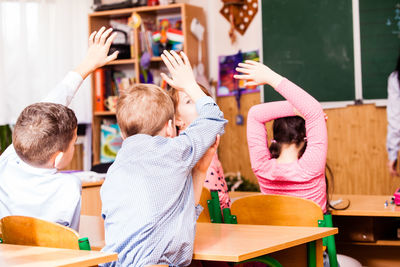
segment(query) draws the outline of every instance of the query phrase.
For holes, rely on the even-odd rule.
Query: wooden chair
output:
[[[302,226],[317,227],[321,226],[332,227],[332,220],[330,215],[324,217],[322,209],[313,201],[296,197],[276,195],[255,195],[253,196],[249,196],[238,199],[232,203],[231,212],[237,216],[237,223],[242,224],[269,225],[286,226]],[[331,237],[324,239],[324,245],[328,242],[328,250],[331,266],[337,266],[336,248],[333,235]],[[309,265],[313,265],[315,258],[312,254],[316,251],[309,247]]]
[[[78,233],[74,230],[56,223],[51,222],[32,217],[20,216],[8,216],[1,219],[1,227],[3,242],[7,244],[25,245],[72,249],[84,249],[80,244],[81,241]],[[85,248],[90,251],[90,245],[89,249]]]
[[[211,194],[209,189],[205,187],[203,187],[199,204],[203,207],[203,210],[198,219],[197,222],[211,222],[209,209],[208,208],[208,200],[212,199],[211,198]]]

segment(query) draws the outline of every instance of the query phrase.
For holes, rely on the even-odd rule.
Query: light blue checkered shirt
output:
[[[106,245],[102,251],[118,252],[118,262],[106,264],[106,266],[141,266],[153,264],[167,264],[171,266],[186,266],[190,264],[192,257],[195,233],[196,219],[202,210],[201,206],[195,207],[193,187],[191,172],[194,166],[207,150],[215,141],[217,134],[222,134],[227,121],[223,118],[223,114],[212,98],[204,97],[197,101],[196,106],[199,117],[183,132],[178,137],[170,138],[140,134],[129,137],[124,141],[115,161],[108,171],[105,181],[101,189],[102,213],[105,220],[105,237]]]

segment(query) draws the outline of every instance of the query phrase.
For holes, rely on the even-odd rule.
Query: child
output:
[[[202,209],[195,204],[192,176],[192,169],[209,148],[215,141],[218,134],[222,134],[226,123],[222,113],[212,98],[206,96],[196,83],[187,56],[181,51],[182,60],[174,51],[164,51],[162,58],[173,78],[162,75],[169,85],[179,90],[184,90],[196,104],[199,117],[183,132],[176,136],[174,117],[174,107],[172,101],[166,92],[157,86],[149,84],[136,84],[122,94],[117,103],[117,119],[124,141],[115,161],[109,169],[101,189],[102,213],[105,223],[105,239],[106,245],[103,251],[110,251],[119,253],[118,266],[142,266],[154,264],[166,264],[174,266],[187,266],[191,262],[195,232],[196,220]]]
[[[198,116],[196,109],[195,103],[191,99],[185,92],[176,90],[172,87],[168,92],[174,104],[175,109],[175,113],[176,125],[180,132],[185,130]],[[204,186],[211,190],[215,190],[218,191],[221,209],[230,208],[231,203],[228,192],[228,188],[226,183],[222,166],[220,161],[219,161],[217,153],[215,153],[209,166],[205,174],[205,179]],[[205,88],[200,85],[200,87],[206,95],[210,96],[206,88]]]
[[[71,160],[74,152],[74,146],[77,136],[77,120],[73,111],[67,107],[83,81],[92,71],[116,58],[117,53],[107,57],[108,50],[116,34],[109,36],[112,29],[107,30],[103,27],[98,33],[92,33],[89,39],[89,49],[85,58],[73,72],[69,72],[66,76],[48,96],[45,102],[33,104],[24,109],[17,120],[13,133],[13,144],[8,147],[0,157],[0,218],[10,215],[19,215],[35,217],[62,224],[78,231],[81,205],[81,181],[75,176],[57,171],[67,166]]]
[[[261,192],[265,194],[290,195],[312,200],[321,206],[322,210],[326,212],[326,198],[325,167],[327,151],[327,130],[323,111],[319,103],[302,89],[273,71],[266,66],[258,62],[247,60],[236,69],[242,75],[235,75],[233,78],[247,80],[246,85],[256,85],[269,84],[287,100],[260,104],[252,107],[248,113],[247,130],[247,137],[252,168],[259,181]],[[267,132],[265,128],[265,123],[274,119],[273,132],[274,137],[268,150]],[[294,115],[300,115],[302,118]]]
[[[388,125],[386,146],[388,155],[388,162],[387,164],[389,172],[392,176],[399,176],[397,169],[397,163],[398,153],[400,149],[400,85],[400,77],[399,73],[400,69],[400,55],[397,61],[396,69],[390,75],[388,79],[388,96],[387,115]]]

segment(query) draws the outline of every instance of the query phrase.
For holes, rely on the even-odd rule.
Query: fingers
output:
[[[162,73],[160,74],[161,76],[171,87],[176,88],[174,83],[172,79],[169,78],[166,74]]]
[[[243,68],[238,67],[234,69],[238,72],[240,72],[246,74],[250,74],[252,71],[248,69],[244,68]]]
[[[182,51],[181,50],[180,54],[184,61],[185,65],[186,65],[190,66],[190,62],[186,54]]]
[[[245,87],[250,86],[258,86],[259,84],[253,81],[248,81],[247,83],[246,81],[244,85]]]
[[[234,75],[233,77],[236,79],[246,80],[250,80],[251,79],[250,75]]]
[[[117,57],[119,53],[119,51],[115,51],[113,54],[105,58],[107,59],[105,59],[106,63],[104,64],[106,64],[116,59],[117,59]]]
[[[166,50],[163,51],[164,57],[165,55],[168,59],[172,67],[175,68],[177,66],[177,62],[173,56]]]
[[[214,147],[216,150],[219,145],[220,141],[220,136],[219,133],[216,137],[216,140],[212,147]]]
[[[99,43],[102,45],[104,45],[108,37],[113,30],[114,29],[110,28],[107,30],[101,35]]]
[[[245,64],[246,63],[250,65],[256,66],[261,64],[262,63],[252,60],[245,60]]]
[[[174,70],[174,68],[168,58],[163,54],[161,54],[161,57],[163,61],[167,67],[170,73],[172,73]]]
[[[106,48],[109,49],[112,43],[116,37],[117,36],[117,32],[114,32],[107,40],[105,44]]]
[[[173,50],[172,49],[170,53],[172,54],[176,61],[179,65],[183,65],[184,64],[180,56]]]
[[[94,41],[94,43],[99,43],[100,38],[104,31],[105,31],[105,27],[103,26],[97,33],[95,36]]]
[[[94,41],[94,38],[97,32],[98,31],[94,31],[94,33],[93,31],[89,37],[89,46],[93,45]]]
[[[257,66],[245,63],[239,63],[238,66],[243,68],[250,69],[255,69]]]

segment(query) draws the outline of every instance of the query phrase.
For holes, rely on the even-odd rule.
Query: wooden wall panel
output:
[[[224,114],[225,118],[229,121],[225,129],[225,133],[221,138],[218,155],[223,167],[225,173],[232,172],[236,173],[239,171],[246,178],[256,182],[257,180],[251,169],[249,155],[247,145],[246,129],[247,117],[247,113],[251,106],[260,103],[260,97],[259,93],[253,93],[249,94],[246,94],[241,97],[241,113],[245,120],[243,125],[236,125],[235,120],[238,111],[236,101],[234,96],[220,97],[216,100]]]
[[[386,168],[387,156],[385,144],[387,127],[386,108],[378,107],[370,103],[369,105],[351,106],[343,108],[325,110],[329,118],[327,123],[328,131],[328,154],[327,161],[334,173],[334,193],[341,194],[382,194],[391,195],[397,187],[400,187],[400,178],[390,177]],[[243,176],[251,180],[257,181],[251,169],[246,138],[246,119],[243,126],[235,125],[235,117],[237,113],[237,107],[234,97],[220,97],[217,101],[229,122],[226,128],[226,133],[222,136],[219,148],[219,157],[225,172],[235,172],[240,171]],[[247,94],[242,97],[242,115],[246,117],[250,106],[260,103],[260,94]],[[271,125],[267,123],[267,129],[271,134]]]

